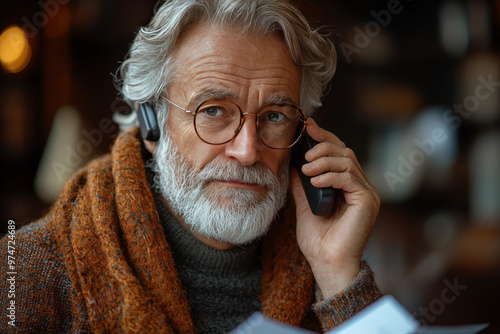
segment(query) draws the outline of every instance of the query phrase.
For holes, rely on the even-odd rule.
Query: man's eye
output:
[[[287,117],[283,113],[275,111],[268,112],[264,119],[264,121],[275,122],[283,122],[287,120]]]
[[[211,107],[205,108],[199,111],[201,113],[211,117],[219,117],[225,114],[226,113],[224,108],[222,107],[217,106],[213,106]]]

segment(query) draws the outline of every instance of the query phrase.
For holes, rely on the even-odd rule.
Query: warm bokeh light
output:
[[[0,62],[5,71],[12,73],[17,73],[23,70],[28,64],[31,58],[32,52],[25,33],[19,26],[11,25],[2,32],[0,36]]]

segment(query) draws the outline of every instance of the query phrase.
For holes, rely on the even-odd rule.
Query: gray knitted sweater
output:
[[[217,250],[206,245],[197,239],[183,227],[178,222],[160,200],[155,198],[163,228],[173,255],[176,268],[190,302],[193,320],[200,333],[225,333],[229,332],[255,312],[260,310],[261,304],[258,297],[261,290],[260,280],[262,272],[259,258],[260,242],[255,242],[243,248],[239,247],[228,250]]]

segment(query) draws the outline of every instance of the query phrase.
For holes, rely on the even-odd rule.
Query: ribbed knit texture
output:
[[[361,271],[352,283],[335,296],[324,301],[321,291],[317,288],[316,293],[317,302],[312,306],[315,313],[322,321],[323,328],[332,328],[348,319],[373,302],[381,297],[381,292],[377,289],[373,289],[376,285],[373,273],[365,261],[361,262]]]
[[[0,280],[0,332],[51,333],[197,333],[193,319],[191,305],[176,268],[171,246],[165,236],[144,167],[144,154],[137,128],[120,134],[113,147],[112,153],[95,160],[71,178],[46,216],[26,227],[16,229],[16,330],[8,326],[7,313],[9,284],[6,279]],[[260,299],[262,312],[273,319],[296,326],[319,330],[320,321],[324,330],[329,329],[347,314],[352,314],[381,296],[369,271],[343,293],[320,303],[320,309],[316,315],[313,310],[315,284],[310,267],[297,245],[295,234],[295,210],[291,200],[280,214],[280,219],[275,222],[262,242],[262,267]],[[7,259],[8,239],[0,239],[0,258]],[[8,272],[7,261],[2,261],[2,272]],[[350,303],[347,312],[343,312],[346,300]],[[363,301],[351,303],[351,299]]]
[[[227,333],[260,309],[261,305],[259,300],[260,290],[261,266],[259,258],[260,242],[256,242],[244,247],[237,247],[227,250],[217,250],[206,245],[197,239],[184,228],[180,224],[163,204],[159,194],[155,194],[155,200],[168,243],[170,244],[176,268],[190,303],[194,324],[200,333]]]

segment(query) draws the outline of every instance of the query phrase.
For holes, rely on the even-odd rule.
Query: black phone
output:
[[[161,133],[158,123],[155,111],[150,103],[143,103],[139,104],[139,108],[136,112],[138,117],[140,127],[141,135],[144,139],[155,142],[159,140]]]
[[[332,215],[335,208],[335,192],[333,188],[320,188],[314,187],[311,183],[311,177],[306,175],[302,171],[302,166],[308,162],[305,158],[305,154],[318,143],[308,135],[306,130],[301,139],[292,149],[291,165],[297,168],[310,208],[313,214],[317,216],[324,216],[326,217]]]

